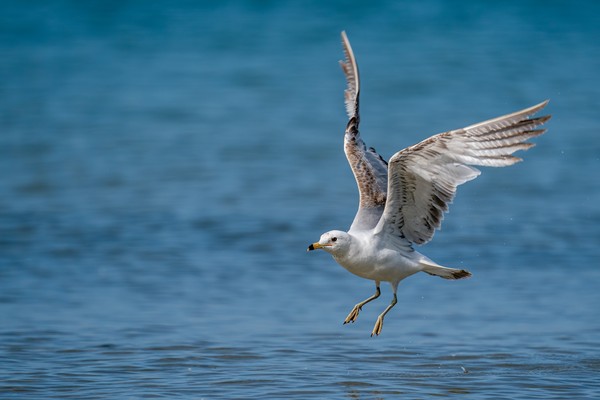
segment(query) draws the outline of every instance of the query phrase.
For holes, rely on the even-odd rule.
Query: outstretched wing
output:
[[[388,234],[405,239],[415,244],[424,244],[432,238],[436,229],[440,227],[443,216],[455,195],[457,186],[477,177],[480,171],[468,165],[500,167],[511,165],[522,160],[511,154],[518,150],[525,150],[535,145],[526,141],[544,133],[546,129],[534,129],[550,119],[550,115],[534,118],[528,118],[547,106],[548,100],[535,106],[507,115],[469,126],[465,128],[438,134],[395,154],[389,162],[388,198],[382,217],[375,230],[377,234]]]
[[[367,148],[360,136],[358,128],[360,120],[359,111],[359,94],[360,86],[358,68],[351,46],[345,32],[341,32],[342,40],[345,56],[345,61],[339,61],[347,81],[347,87],[345,91],[345,101],[346,109],[349,119],[345,130],[344,149],[347,158],[356,180],[360,195],[359,208],[349,231],[373,229],[380,219],[386,202],[387,180],[387,162],[372,148]]]

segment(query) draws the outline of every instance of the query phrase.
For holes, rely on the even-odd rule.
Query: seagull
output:
[[[395,153],[387,163],[372,147],[366,147],[359,133],[359,101],[360,85],[358,68],[353,51],[346,33],[341,33],[345,59],[339,63],[346,77],[345,104],[349,120],[345,129],[344,150],[359,189],[359,209],[348,231],[333,230],[322,234],[318,242],[310,244],[307,251],[321,249],[332,255],[336,262],[353,274],[375,282],[376,290],[372,296],[356,304],[343,323],[355,322],[363,306],[381,296],[380,282],[389,282],[394,293],[391,302],[377,318],[371,336],[377,336],[381,333],[385,316],[397,303],[397,289],[400,281],[418,272],[453,280],[471,277],[469,270],[443,267],[414,249],[415,245],[423,245],[431,240],[436,230],[440,228],[443,217],[454,197],[458,186],[476,178],[481,172],[472,165],[495,167],[509,166],[523,160],[512,155],[516,151],[529,149],[535,145],[526,141],[544,133],[546,129],[535,129],[550,119],[550,115],[532,118],[547,105],[548,100],[529,108],[462,128],[440,133]]]

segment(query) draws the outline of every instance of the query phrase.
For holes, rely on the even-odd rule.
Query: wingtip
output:
[[[531,115],[535,114],[541,110],[546,107],[550,100],[551,99],[547,99],[525,110],[527,113],[527,115]]]
[[[342,42],[345,47],[350,47],[349,40],[345,30],[342,30],[340,35],[341,35]]]
[[[545,100],[539,104],[540,108],[541,109],[545,108],[548,104],[550,101],[550,99],[547,99]]]
[[[546,107],[550,101],[550,99],[547,99],[542,102],[527,109],[526,112],[525,116],[530,119],[533,120],[537,121],[537,125],[541,125],[545,124],[548,120],[550,120],[552,116],[550,115],[546,115],[535,118],[531,117],[538,113]]]

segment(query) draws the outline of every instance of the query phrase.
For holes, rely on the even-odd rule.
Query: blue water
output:
[[[450,398],[600,398],[600,135],[600,4],[556,1],[489,2],[428,0],[417,2],[282,2],[4,1],[0,6],[0,395],[1,399],[200,398],[335,398],[370,399],[446,397]],[[515,167],[485,170],[477,180],[461,187],[441,232],[421,251],[443,265],[469,268],[474,277],[454,283],[422,274],[401,282],[398,305],[388,314],[382,336],[369,338],[375,319],[392,297],[387,285],[380,299],[366,306],[355,324],[341,325],[353,305],[373,293],[373,284],[347,273],[326,254],[304,252],[326,230],[349,227],[357,205],[356,187],[340,146],[346,120],[342,100],[344,80],[337,62],[342,57],[339,32],[348,31],[362,72],[362,136],[385,157],[432,134],[464,126],[551,99],[549,130]]]

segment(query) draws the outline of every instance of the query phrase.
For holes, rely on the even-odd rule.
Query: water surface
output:
[[[600,208],[598,114],[600,55],[600,9],[591,3],[577,8],[564,3],[527,1],[510,5],[431,1],[418,2],[380,2],[351,6],[337,2],[223,2],[214,5],[183,2],[3,2],[0,18],[0,388],[1,398],[426,398],[432,396],[464,398],[594,398],[600,396],[599,283]],[[341,325],[352,305],[373,293],[373,283],[350,275],[324,253],[305,253],[306,246],[327,229],[347,229],[357,206],[356,187],[340,146],[346,120],[342,100],[344,81],[337,62],[342,56],[338,32],[347,31],[362,69],[362,136],[385,157],[432,134],[524,108],[550,97],[548,134],[536,139],[537,147],[522,155],[526,161],[507,169],[485,169],[479,179],[462,187],[435,241],[419,250],[443,265],[468,268],[474,277],[455,283],[420,274],[400,283],[398,306],[387,316],[382,336],[369,338],[374,320],[392,297],[386,285],[381,298],[365,307],[355,325]]]

